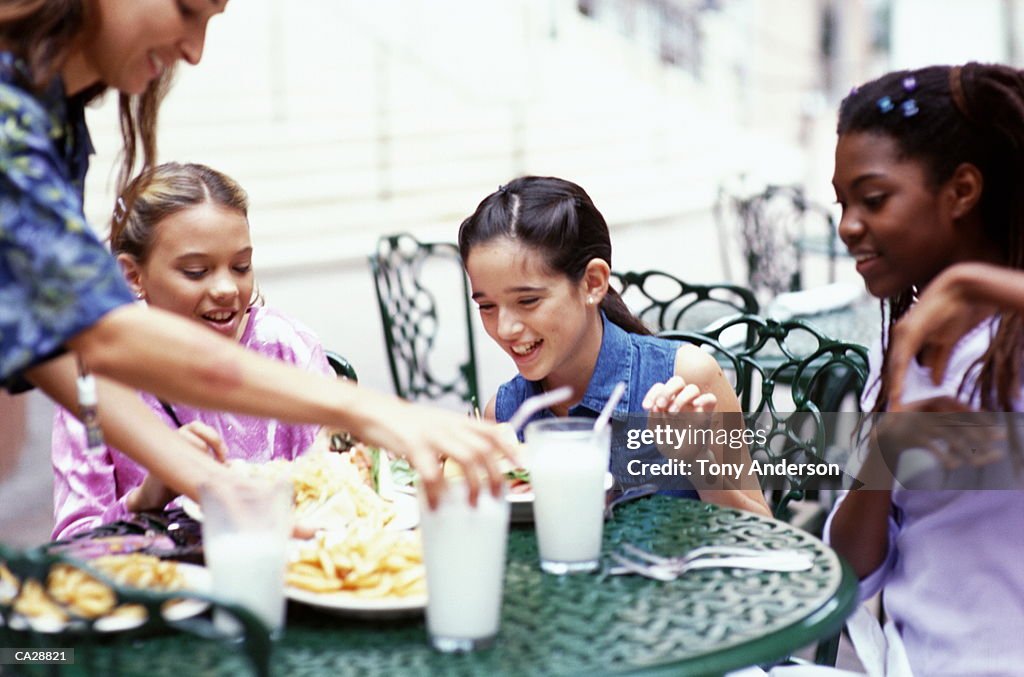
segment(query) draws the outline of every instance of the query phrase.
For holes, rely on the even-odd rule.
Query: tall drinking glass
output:
[[[292,526],[292,488],[289,482],[251,479],[240,479],[236,482],[201,485],[200,492],[203,520],[202,531],[205,561],[211,575],[214,594],[223,599],[237,603],[249,609],[268,627],[274,636],[279,636],[284,626],[285,606],[284,585],[288,543]],[[236,635],[241,629],[234,619],[223,613],[215,613],[214,622],[219,631]]]
[[[504,577],[509,516],[509,505],[504,496],[495,498],[485,487],[480,493],[475,507],[468,503],[468,490],[464,481],[449,479],[436,510],[428,508],[424,492],[420,490],[420,526],[422,535],[428,594],[426,617],[431,643],[437,650],[445,652],[460,652],[486,648],[492,645],[499,629]]]
[[[596,570],[600,564],[605,496],[604,478],[609,464],[610,448],[610,425],[595,434],[592,419],[571,417],[536,421],[525,427],[525,438],[528,449],[528,463],[534,496],[534,518],[542,570],[558,575]]]

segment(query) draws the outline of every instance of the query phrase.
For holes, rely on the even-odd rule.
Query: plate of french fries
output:
[[[309,541],[293,540],[286,576],[286,594],[289,599],[342,615],[369,618],[389,618],[421,614],[426,605],[427,593],[419,530],[405,531],[374,530],[358,526],[344,531],[321,532]]]
[[[44,584],[38,580],[28,579],[21,583],[5,566],[0,562],[0,602],[13,603],[9,622],[12,629],[51,633],[85,629],[91,621],[93,629],[100,632],[117,632],[139,627],[146,622],[146,610],[142,605],[118,603],[117,596],[111,588],[85,571],[70,564],[62,563],[51,567]],[[185,590],[208,593],[211,584],[208,571],[201,566],[162,560],[150,555],[134,553],[125,555],[108,555],[90,560],[87,564],[121,586],[161,591]],[[173,621],[186,619],[204,612],[210,606],[202,600],[184,598],[164,603],[161,611],[166,620]]]
[[[414,498],[392,492],[387,498],[376,491],[367,467],[362,461],[357,447],[356,451],[343,453],[325,452],[310,452],[292,461],[276,460],[261,464],[255,464],[237,460],[231,462],[232,469],[252,477],[270,479],[287,478],[293,485],[293,512],[296,522],[312,529],[336,530],[360,524],[375,529],[403,530],[416,527],[419,520],[418,506]],[[186,513],[198,521],[202,521],[202,509],[196,502],[184,496],[179,500]]]

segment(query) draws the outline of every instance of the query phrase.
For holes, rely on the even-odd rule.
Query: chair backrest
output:
[[[825,415],[843,410],[844,406],[856,412],[867,373],[867,351],[862,345],[834,340],[821,334],[814,326],[799,320],[777,321],[753,315],[741,315],[726,321],[709,332],[663,332],[660,336],[693,343],[710,352],[734,379],[734,385],[741,399],[748,428],[765,430],[764,443],[750,447],[752,459],[774,464],[780,461],[801,465],[836,460],[828,458],[838,437],[838,417]],[[802,499],[806,491],[818,478],[790,473],[785,479],[783,488],[770,493],[775,517],[788,518],[790,501]]]
[[[723,250],[723,259],[728,258],[724,250],[738,243],[746,274],[747,286],[764,300],[786,291],[797,291],[809,286],[805,269],[805,255],[811,253],[827,256],[827,283],[835,282],[835,259],[843,249],[839,243],[836,224],[831,212],[825,207],[807,198],[801,187],[790,185],[769,185],[759,192],[741,196],[721,189],[715,208],[715,217]]]
[[[439,400],[452,395],[465,403],[476,404],[479,400],[468,284],[456,244],[446,242],[421,242],[409,233],[382,236],[369,260],[374,279],[391,373],[395,390],[399,396],[411,400],[422,399]],[[445,329],[442,342],[442,325]]]
[[[345,357],[334,351],[325,350],[325,355],[329,364],[338,378],[350,380],[354,383],[358,383],[358,377],[355,368]],[[356,440],[352,434],[343,430],[333,430],[329,437],[329,450],[336,452],[344,452],[356,445]]]
[[[737,314],[757,314],[759,310],[758,302],[750,290],[732,284],[691,284],[663,271],[649,270],[644,272],[626,271],[612,272],[610,283],[621,295],[627,306],[655,333],[667,330],[702,330],[729,316]]]
[[[325,355],[329,364],[339,378],[344,378],[358,383],[358,378],[357,373],[353,365],[344,357],[338,353],[330,350],[326,350]]]

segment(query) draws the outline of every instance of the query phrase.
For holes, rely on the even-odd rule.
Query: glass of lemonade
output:
[[[205,561],[211,574],[213,594],[222,599],[240,604],[254,613],[277,638],[283,632],[285,612],[284,585],[288,543],[292,526],[292,485],[284,480],[239,478],[236,482],[201,485],[200,492],[203,521],[202,530]],[[214,622],[218,630],[227,634],[238,634],[241,629],[236,621],[223,612],[215,611]]]
[[[431,643],[435,649],[445,652],[462,652],[485,648],[492,645],[499,629],[504,577],[509,517],[509,505],[504,496],[493,497],[486,486],[482,487],[475,507],[469,504],[467,487],[464,481],[449,479],[437,509],[429,510],[423,490],[419,492],[421,528],[428,593],[426,620]]]
[[[525,438],[528,449],[528,463],[534,496],[534,519],[538,542],[541,568],[548,573],[561,574],[595,571],[600,564],[605,498],[604,478],[608,468],[610,452],[610,426],[604,426],[601,431],[594,433],[594,419],[571,417],[534,421],[525,428]]]

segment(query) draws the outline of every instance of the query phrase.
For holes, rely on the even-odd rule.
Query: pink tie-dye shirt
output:
[[[68,537],[85,530],[125,517],[128,513],[125,504],[127,494],[142,483],[147,473],[145,469],[114,448],[107,447],[98,453],[87,451],[84,426],[69,412],[59,407],[54,418],[52,437],[52,460],[54,471],[54,539]],[[313,443],[318,431],[317,426],[287,424],[272,420],[221,412],[208,411],[174,404],[173,409],[182,424],[200,421],[212,427],[220,434],[227,446],[229,457],[263,463],[273,459],[293,459],[306,451]],[[240,341],[241,345],[265,356],[291,363],[316,373],[333,376],[319,339],[309,329],[267,306],[251,309],[249,321]],[[140,397],[169,425],[175,425],[156,398],[143,392]]]

